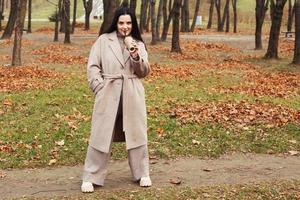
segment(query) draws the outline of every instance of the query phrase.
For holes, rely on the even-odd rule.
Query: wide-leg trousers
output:
[[[84,166],[83,177],[82,176],[83,181],[91,182],[97,185],[103,186],[107,174],[108,164],[110,153],[105,153],[97,150],[90,146],[88,146],[87,154]],[[127,151],[129,164],[134,181],[138,181],[143,177],[149,176],[149,162],[148,149],[146,144],[141,146]]]
[[[110,149],[109,153],[102,152],[95,149],[89,145],[88,148],[84,166],[82,179],[87,182],[91,182],[97,185],[103,186],[105,178],[107,174],[108,163],[110,155],[111,149],[112,144],[110,144]],[[147,144],[133,149],[129,149],[127,152],[129,164],[134,181],[138,181],[143,177],[149,177],[149,159],[148,148]],[[122,100],[121,98],[117,114],[117,120],[121,119],[122,115]],[[112,137],[114,137],[114,133]]]

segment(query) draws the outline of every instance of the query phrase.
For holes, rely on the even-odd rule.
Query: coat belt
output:
[[[127,125],[128,121],[127,116],[129,112],[130,114],[129,102],[130,102],[129,98],[129,94],[127,90],[128,90],[129,86],[129,79],[132,79],[139,78],[135,75],[117,74],[102,74],[102,77],[105,79],[112,79],[110,80],[122,79],[123,81],[123,88],[122,92],[123,98],[123,131],[126,132]]]

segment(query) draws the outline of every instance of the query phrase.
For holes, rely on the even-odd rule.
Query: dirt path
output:
[[[194,158],[173,160],[174,161],[158,160],[151,160],[151,175],[153,182],[153,187],[162,187],[171,185],[169,180],[178,178],[182,181],[181,186],[197,186],[227,184],[236,184],[254,182],[259,182],[277,180],[288,180],[293,179],[300,180],[300,157],[282,157],[270,155],[246,155],[236,154],[234,155],[226,156],[219,159],[211,160],[202,160]],[[0,198],[10,198],[52,196],[66,196],[80,193],[81,172],[82,166],[75,166],[71,167],[60,167],[36,169],[12,170],[5,170],[6,177],[0,179]],[[130,172],[127,161],[111,161],[109,168],[109,173],[104,187],[98,189],[104,190],[121,189],[129,189],[138,187],[137,184],[132,182]]]

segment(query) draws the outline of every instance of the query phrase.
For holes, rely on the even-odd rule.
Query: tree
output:
[[[28,20],[27,29],[27,33],[31,33],[32,32],[31,27],[31,21],[32,7],[32,0],[28,0]]]
[[[288,0],[288,16],[287,27],[287,31],[290,32],[292,31],[292,28],[293,18],[295,14],[294,6],[292,4],[292,0]]]
[[[1,38],[2,39],[9,39],[13,33],[14,28],[17,16],[18,2],[18,0],[11,0],[11,5],[10,9],[9,18],[7,23],[3,34]]]
[[[71,33],[74,33],[75,29],[76,22],[77,8],[77,0],[74,0],[73,11],[73,19],[72,24]]]
[[[221,31],[223,30],[222,26],[221,13],[221,1],[219,0],[215,0],[215,5],[217,13],[217,18],[218,26],[217,31]]]
[[[264,21],[266,12],[267,12],[269,5],[269,0],[256,0],[256,6],[255,10],[256,20],[255,39],[255,49],[257,50],[262,49],[262,28]]]
[[[173,19],[173,24],[172,39],[172,43],[171,52],[183,53],[182,52],[180,47],[179,38],[179,32],[180,28],[179,26],[180,10],[182,2],[182,0],[174,0],[173,9],[174,14]]]
[[[22,65],[21,58],[22,35],[23,33],[24,24],[26,12],[27,0],[17,0],[17,8],[16,12],[17,12],[16,16],[16,20],[15,33],[13,50],[12,61],[12,66],[18,66]]]
[[[0,31],[2,31],[2,21],[4,18],[4,14],[3,16],[4,12],[4,0],[0,0]]]
[[[296,0],[294,5],[295,13],[295,42],[294,51],[293,64],[300,64],[300,0]]]
[[[135,14],[136,10],[137,0],[130,0],[130,9],[134,11]]]
[[[63,9],[65,24],[65,36],[64,43],[71,43],[70,38],[70,27],[71,29],[70,24],[70,0],[63,0]]]
[[[100,28],[99,35],[100,35],[109,28],[110,25],[112,21],[114,13],[118,6],[119,6],[120,2],[119,0],[103,0],[104,14],[104,19],[103,23],[102,23]]]
[[[114,14],[120,3],[120,1],[118,0],[103,0],[103,10],[104,8],[103,17],[104,19],[102,23],[100,28],[99,35],[100,35],[109,28],[110,25],[114,16]]]
[[[233,24],[234,22],[234,27],[233,32],[236,33],[237,33],[237,10],[236,3],[237,5],[237,0],[232,0],[233,13],[234,17],[234,21]]]
[[[193,32],[194,31],[197,17],[199,15],[200,1],[201,0],[197,0],[196,2],[194,15],[190,31]]]
[[[168,18],[166,22],[164,22],[163,29],[161,37],[161,41],[166,41],[169,27],[171,21],[173,17],[174,13],[173,8],[174,10],[174,5],[173,7],[170,11]]]
[[[58,6],[56,6],[55,17],[55,23],[54,38],[54,42],[58,41],[58,35],[59,29],[58,31],[59,26],[60,14],[59,16]]]
[[[65,22],[66,24],[65,20],[63,8],[63,0],[59,0],[58,2],[59,12],[60,26],[60,30],[58,31],[65,33]]]
[[[85,30],[89,30],[90,28],[90,14],[92,10],[93,6],[93,0],[83,0],[83,3],[85,11]],[[103,2],[104,4],[105,0]]]
[[[161,20],[163,12],[163,1],[165,0],[160,0],[159,3],[157,16],[156,25],[156,29],[155,27],[156,31],[156,35],[155,33],[156,36],[155,36],[158,42],[159,40],[160,42],[160,32]]]
[[[273,5],[273,7],[271,9],[272,14],[271,15],[272,17],[270,34],[268,48],[267,52],[264,57],[268,59],[273,58],[278,58],[278,44],[280,31],[282,19],[283,11],[285,4],[287,0],[276,0],[276,4],[274,1],[275,0],[271,0],[271,5]]]
[[[144,28],[145,31],[148,32],[150,31],[150,27],[151,13],[151,8],[150,10],[151,5],[149,4],[148,3],[148,8],[149,6],[148,11],[146,19],[148,20],[146,20],[146,24]]]
[[[212,25],[213,10],[214,8],[215,0],[210,0],[209,16],[207,27],[207,29],[210,29]]]
[[[227,20],[228,24],[228,28],[229,26],[229,20],[226,19],[229,17],[229,1],[231,0],[226,0],[226,3],[224,9],[221,23],[220,28],[220,30],[218,27],[218,31],[223,31],[224,29],[224,25]]]
[[[189,0],[183,0],[183,6],[181,8],[181,32],[189,32]]]
[[[141,0],[140,18],[140,25],[139,23],[140,32],[143,33],[146,25],[147,15],[148,0]]]
[[[156,1],[154,0],[150,0],[150,7],[151,23],[151,27],[152,39],[151,44],[153,45],[157,44],[158,38],[157,40],[156,33],[157,33],[156,30],[156,21],[155,6]]]

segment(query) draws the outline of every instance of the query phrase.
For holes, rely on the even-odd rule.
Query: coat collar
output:
[[[130,55],[127,49],[124,49],[124,56],[123,54],[119,42],[116,31],[113,32],[108,34],[108,38],[110,42],[109,45],[113,52],[115,56],[122,66],[125,67],[125,63],[128,61]]]

